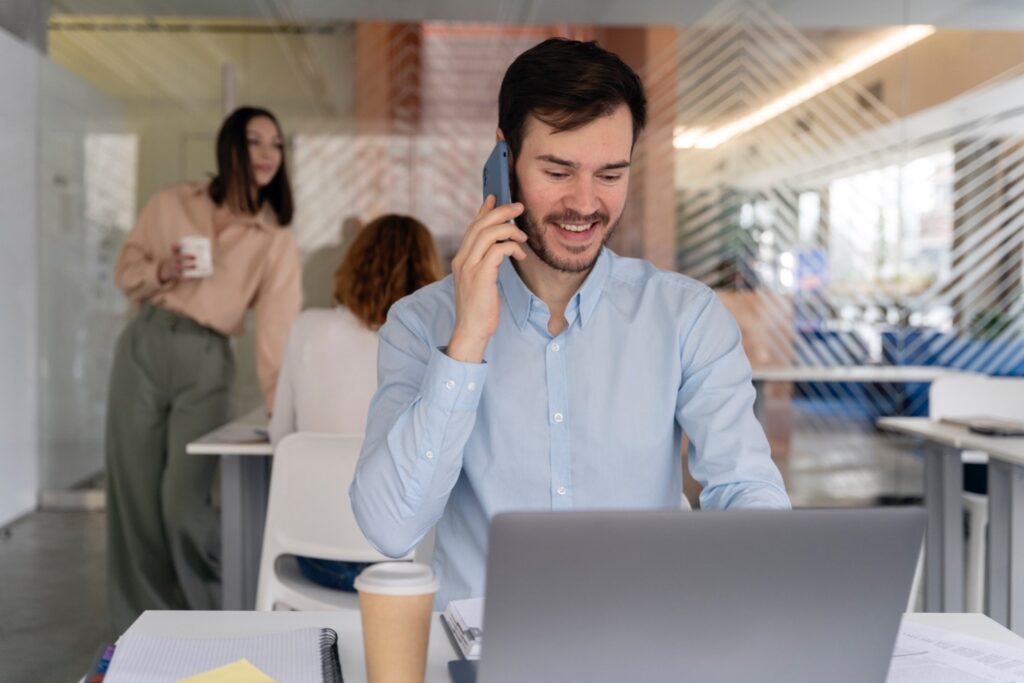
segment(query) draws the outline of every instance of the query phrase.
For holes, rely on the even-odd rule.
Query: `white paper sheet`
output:
[[[178,679],[199,674],[244,658],[279,683],[323,683],[320,642],[321,628],[312,627],[279,633],[240,638],[170,638],[137,633],[127,633],[118,640],[112,662],[105,679],[105,683],[172,683]]]
[[[905,621],[901,627],[891,665],[887,683],[1024,683],[1024,649],[911,622]]]

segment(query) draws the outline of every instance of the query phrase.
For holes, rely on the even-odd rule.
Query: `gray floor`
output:
[[[911,500],[921,497],[923,492],[923,458],[915,453],[913,441],[909,438],[879,433],[869,420],[833,416],[824,423],[820,417],[811,418],[796,412],[791,451],[788,459],[778,461],[794,505],[803,507],[875,505],[880,499]]]
[[[40,512],[25,517],[0,532],[0,652],[0,683],[75,681],[84,674],[101,644],[113,642],[114,635],[108,625],[104,583],[105,517],[103,512]],[[839,506],[875,504],[880,497],[920,497],[922,486],[920,460],[913,455],[908,441],[877,434],[869,422],[843,419],[831,421],[824,430],[819,418],[796,417],[790,455],[778,460],[794,503],[799,506]]]
[[[51,682],[72,683],[84,675],[101,644],[113,642],[114,635],[108,622],[104,583],[105,543],[105,514],[96,512],[39,512],[23,518],[0,531],[0,639],[0,681],[7,683]]]

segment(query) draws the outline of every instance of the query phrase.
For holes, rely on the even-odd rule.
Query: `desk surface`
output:
[[[131,626],[130,630],[168,637],[222,637],[255,635],[312,626],[333,628],[339,635],[339,654],[346,683],[363,683],[366,679],[359,614],[353,611],[317,612],[229,612],[147,611]],[[906,620],[947,629],[1017,647],[1024,647],[1024,640],[981,614],[934,614],[915,613],[904,615]],[[436,615],[432,620],[425,683],[448,683],[447,662],[457,657]]]
[[[977,434],[964,427],[940,422],[929,418],[897,417],[886,417],[878,419],[877,424],[880,428],[926,439],[933,442],[959,449],[983,451],[996,458],[1010,463],[1024,465],[1024,438],[1012,437],[996,437]]]
[[[258,635],[308,627],[329,627],[337,631],[339,658],[346,683],[365,683],[366,677],[360,617],[359,613],[349,609],[329,612],[191,611],[145,611],[128,630],[167,637],[225,637]],[[428,662],[425,683],[450,683],[446,662],[458,658],[439,620],[439,615],[435,614],[431,621],[431,630],[428,648]]]
[[[907,382],[929,383],[941,377],[956,374],[965,374],[961,371],[934,366],[855,365],[857,366],[793,366],[759,367],[753,368],[753,381],[776,382],[890,382],[898,383]]]
[[[267,422],[266,415],[262,407],[258,407],[186,445],[186,453],[192,455],[245,455],[268,456],[273,455],[273,449],[266,436]],[[262,430],[261,434],[256,430]]]

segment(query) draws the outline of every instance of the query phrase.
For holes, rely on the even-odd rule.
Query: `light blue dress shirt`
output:
[[[395,303],[379,335],[378,388],[370,407],[366,439],[350,490],[354,514],[367,538],[383,553],[397,557],[409,552],[436,524],[437,532],[433,564],[442,584],[434,605],[441,609],[450,599],[483,596],[488,523],[493,514],[511,510],[628,509],[678,508],[681,500],[681,437],[689,436],[689,471],[703,486],[700,505],[706,509],[749,507],[788,508],[790,504],[763,431],[753,412],[755,394],[736,322],[709,288],[680,274],[658,270],[646,261],[620,257],[605,248],[565,312],[567,327],[554,338],[548,333],[549,309],[529,291],[507,258],[500,270],[501,321],[481,364],[457,362],[441,351],[452,335],[455,318],[454,289],[450,276]]]

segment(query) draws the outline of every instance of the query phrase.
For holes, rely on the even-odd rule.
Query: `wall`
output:
[[[38,67],[38,55],[34,49],[0,30],[0,89],[15,96],[0,97],[0,210],[0,232],[3,246],[0,250],[0,524],[4,524],[35,508],[38,488],[37,397],[36,384],[37,353],[36,190],[36,167]]]
[[[121,139],[107,135],[124,133],[119,104],[61,67],[40,56],[38,72],[40,138],[38,143],[39,327],[39,487],[44,492],[70,488],[102,471],[107,388],[113,347],[129,307],[112,283],[111,267],[122,236],[134,219],[136,167],[131,135]]]
[[[865,86],[880,84],[883,102],[900,118],[942,104],[1009,72],[1020,73],[1024,60],[1024,43],[1019,32],[941,30],[898,54],[859,74],[856,79]]]

